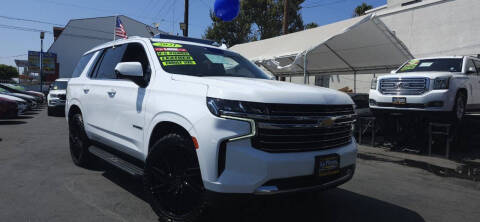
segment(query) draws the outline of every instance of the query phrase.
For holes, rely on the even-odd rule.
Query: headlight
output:
[[[449,87],[449,82],[450,78],[448,77],[449,78],[441,77],[443,78],[438,78],[434,79],[434,83],[433,87],[434,91],[436,89],[448,89]]]
[[[371,89],[374,89],[374,91],[377,87],[377,79],[378,78],[374,77],[371,82]]]
[[[261,115],[263,114],[267,114],[268,112],[266,105],[261,103],[249,102],[229,100],[214,98],[207,97],[207,106],[211,113],[217,116],[225,115],[232,116],[239,116],[241,117],[247,114],[257,114]]]
[[[56,94],[49,94],[50,96],[50,98],[57,98],[59,96]]]

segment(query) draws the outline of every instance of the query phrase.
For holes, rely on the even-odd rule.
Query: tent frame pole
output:
[[[307,58],[308,58],[307,56],[309,52],[308,49],[304,54],[304,63],[303,67],[304,75],[304,83],[305,85],[310,81],[307,81]]]

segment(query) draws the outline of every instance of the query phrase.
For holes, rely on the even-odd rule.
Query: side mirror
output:
[[[122,78],[131,80],[132,81],[141,87],[145,87],[145,82],[143,78],[143,70],[142,66],[140,62],[122,62],[117,64],[115,68],[115,72],[118,76]]]
[[[139,77],[143,77],[143,70],[142,66],[140,62],[121,62],[116,65],[115,70],[116,73],[124,76]]]
[[[396,70],[391,70],[390,74],[395,74],[396,72]]]
[[[473,74],[477,73],[474,67],[469,67],[466,73],[467,74]]]

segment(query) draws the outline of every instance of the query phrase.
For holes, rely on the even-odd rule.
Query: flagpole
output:
[[[113,47],[111,48],[115,48],[116,33],[116,26],[117,20],[117,16],[114,16],[114,22],[113,37],[113,42],[114,40]]]

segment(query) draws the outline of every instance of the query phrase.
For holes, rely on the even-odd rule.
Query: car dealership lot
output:
[[[65,117],[47,117],[46,108],[28,113],[18,119],[0,120],[0,208],[0,221],[156,221],[155,215],[145,200],[140,179],[132,179],[126,174],[101,163],[93,169],[83,169],[75,166],[71,161],[68,146],[68,133]],[[339,188],[322,193],[316,197],[309,196],[295,197],[286,196],[273,199],[264,199],[253,202],[239,202],[234,206],[222,210],[222,216],[216,215],[209,220],[223,221],[227,220],[260,221],[270,220],[283,221],[317,221],[321,220],[332,221],[477,221],[480,216],[480,184],[468,180],[440,177],[423,170],[392,163],[369,160],[358,159],[357,172],[352,180]]]

